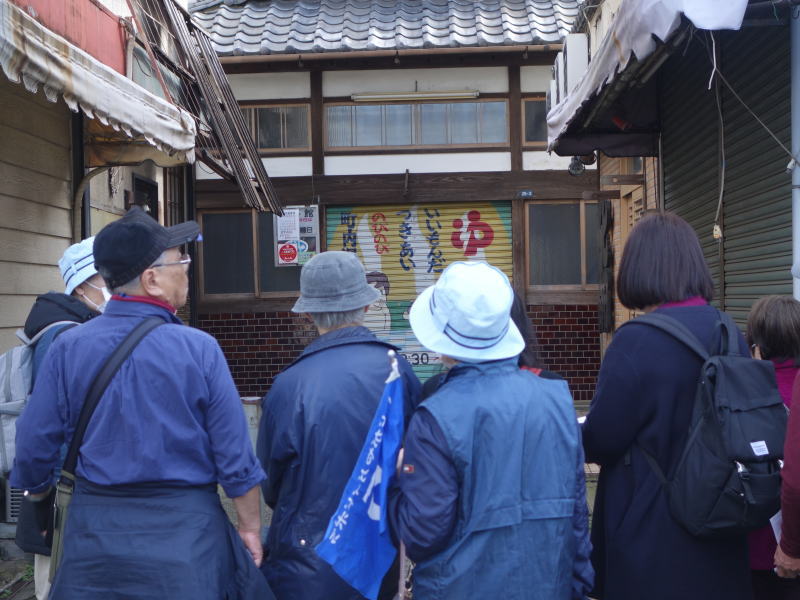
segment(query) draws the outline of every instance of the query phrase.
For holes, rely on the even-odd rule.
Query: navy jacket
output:
[[[592,583],[592,569],[589,560],[588,521],[580,434],[566,381],[541,378],[518,368],[515,359],[473,364],[459,364],[452,368],[437,391],[420,405],[409,427],[401,476],[391,492],[389,518],[394,534],[405,542],[409,556],[417,562],[414,572],[414,596],[420,600],[476,598],[546,598],[550,600],[584,598]]]
[[[262,487],[265,501],[274,510],[265,548],[266,556],[262,568],[278,600],[358,600],[362,596],[342,580],[316,554],[314,548],[322,539],[330,518],[336,510],[345,485],[357,460],[381,396],[391,366],[386,352],[394,347],[380,341],[365,327],[348,327],[327,333],[314,340],[294,362],[276,378],[270,391],[263,401],[263,411],[257,445],[257,454],[268,476]],[[407,421],[420,395],[420,384],[407,362],[400,357],[399,361],[406,391],[405,413]]]
[[[592,525],[593,561],[597,575],[594,597],[606,600],[707,600],[714,598],[729,600],[749,600],[751,596],[746,535],[720,540],[706,540],[693,537],[671,518],[665,493],[642,453],[630,447],[636,442],[652,454],[668,474],[684,446],[701,365],[700,358],[668,334],[634,321],[617,331],[606,353],[600,370],[597,387],[583,430],[583,441],[587,460],[601,465]],[[678,319],[711,349],[719,349],[719,333],[716,308],[706,305],[664,308],[657,311]],[[747,356],[747,347],[742,337],[739,350]]]

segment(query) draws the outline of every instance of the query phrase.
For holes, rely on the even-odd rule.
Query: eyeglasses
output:
[[[187,254],[182,254],[178,261],[162,263],[153,264],[150,268],[155,268],[176,265],[187,265],[191,263],[191,257]]]

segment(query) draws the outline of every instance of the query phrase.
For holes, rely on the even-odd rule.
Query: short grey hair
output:
[[[135,277],[135,278],[110,290],[111,293],[115,295],[124,294],[134,294],[140,286],[141,282],[140,274]],[[167,249],[159,255],[159,257],[147,268],[151,268],[152,266],[165,261]],[[100,275],[107,279],[102,271],[104,270],[100,268]]]
[[[331,330],[350,325],[360,325],[363,323],[365,314],[364,307],[352,310],[339,312],[327,312],[309,313],[317,327],[321,329]]]

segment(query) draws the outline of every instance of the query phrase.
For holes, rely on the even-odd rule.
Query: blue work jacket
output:
[[[263,480],[264,474],[253,452],[240,399],[224,357],[216,341],[206,333],[183,325],[180,320],[164,307],[131,299],[111,299],[104,314],[65,332],[55,340],[45,358],[28,405],[17,423],[17,454],[10,485],[37,493],[51,485],[61,445],[70,441],[90,385],[106,359],[138,322],[153,315],[166,322],[149,333],[123,364],[104,393],[87,428],[76,469],[77,475],[97,485],[116,485],[163,481],[178,485],[202,485],[219,482],[229,497],[239,497]]]
[[[331,567],[317,556],[314,548],[322,539],[330,518],[336,510],[344,488],[356,463],[381,397],[391,366],[386,352],[394,347],[380,341],[365,327],[348,327],[329,332],[314,340],[294,362],[276,378],[270,391],[263,401],[263,411],[256,451],[268,476],[262,486],[265,500],[274,510],[265,548],[265,558],[262,568],[278,600],[357,600],[363,597],[334,573]],[[409,364],[400,356],[399,363],[405,389],[405,414],[408,419],[419,397],[421,387]]]
[[[566,600],[584,597],[592,585],[593,572],[589,560],[588,521],[581,441],[572,401],[565,381],[541,378],[518,367],[515,359],[454,366],[439,389],[421,404],[409,427],[404,463],[398,486],[393,490],[390,515],[394,533],[421,557],[414,570],[414,596],[420,600],[478,598],[497,598]],[[423,540],[436,548],[433,555],[424,553]],[[423,515],[425,506],[440,506],[435,514]]]

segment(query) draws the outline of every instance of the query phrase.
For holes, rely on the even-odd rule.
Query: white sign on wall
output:
[[[294,206],[285,208],[283,217],[273,216],[275,249],[275,266],[300,266],[304,264],[319,252],[319,216],[318,205],[310,206]]]

